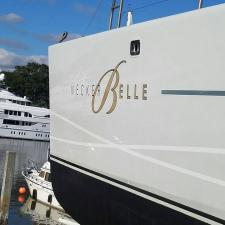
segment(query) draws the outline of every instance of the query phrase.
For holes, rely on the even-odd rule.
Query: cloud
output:
[[[33,34],[33,37],[38,40],[49,43],[49,44],[53,44],[58,43],[58,42],[60,39],[62,34],[55,34],[50,33],[46,34]],[[78,34],[68,34],[68,35],[65,41],[66,41],[79,38],[82,36]]]
[[[2,45],[11,49],[23,50],[27,50],[31,48],[27,45],[21,42],[9,39],[3,38],[0,37],[0,45]]]
[[[36,62],[42,64],[48,64],[48,60],[47,56],[28,56],[18,55],[12,52],[6,50],[2,48],[0,48],[0,71],[3,70],[10,70],[14,69],[15,66],[24,65],[25,65],[29,62]]]
[[[23,17],[22,17],[19,15],[15,13],[7,13],[9,14],[0,15],[0,22],[3,23],[8,23],[12,24],[19,23],[23,21]]]
[[[74,6],[74,10],[79,13],[84,14],[89,14],[87,15],[92,14],[95,12],[95,7],[87,4],[81,3],[75,3]]]

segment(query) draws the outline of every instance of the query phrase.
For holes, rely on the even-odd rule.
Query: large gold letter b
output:
[[[105,113],[109,114],[113,112],[116,106],[117,102],[117,94],[115,89],[116,89],[119,83],[119,76],[118,67],[123,63],[127,63],[125,62],[127,61],[123,60],[113,69],[111,69],[104,74],[99,81],[96,86],[92,99],[92,111],[95,113],[97,113],[101,111],[108,97],[110,91],[112,92],[113,96],[113,98],[112,103],[110,109]],[[102,81],[110,72],[112,72],[108,82],[105,89],[104,94],[101,101],[99,108],[96,111],[95,108],[95,102],[96,94],[100,85]],[[115,81],[114,85],[112,85],[114,78],[115,76]]]

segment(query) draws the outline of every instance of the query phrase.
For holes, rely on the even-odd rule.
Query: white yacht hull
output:
[[[43,184],[37,182],[37,184],[35,181],[24,175],[24,177],[28,186],[31,196],[33,195],[35,189],[37,194],[36,196],[36,200],[43,203],[43,204],[50,205],[50,206],[58,209],[63,210],[62,208],[55,197],[54,192],[50,188],[43,185],[44,183],[43,181]],[[52,197],[52,201],[50,202],[48,201],[49,197],[50,194]]]
[[[40,141],[49,141],[50,137],[49,139],[50,134],[49,132],[45,132],[41,131],[30,130],[22,129],[18,127],[19,128],[10,128],[0,127],[0,137],[8,138],[19,139],[35,140]]]
[[[34,140],[49,141],[50,129],[49,121],[50,121],[49,109],[40,107],[30,106],[31,102],[25,98],[22,98],[15,95],[7,90],[0,88],[0,137],[14,138],[19,139],[25,139]]]
[[[225,65],[224,61],[225,57],[225,5],[218,6],[157,20],[67,42],[50,47],[49,54],[50,74],[51,122],[51,166],[53,177],[53,188],[60,203],[67,212],[82,225],[99,224],[103,225],[114,224],[146,224],[225,224],[225,143],[224,139],[225,129]],[[141,46],[140,55],[130,56],[130,42],[134,40],[140,40]],[[100,90],[96,89],[99,84]]]

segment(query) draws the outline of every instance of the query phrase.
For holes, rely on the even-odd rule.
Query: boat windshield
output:
[[[46,172],[45,179],[46,181],[51,182],[51,173]]]
[[[45,172],[46,171],[42,171],[39,173],[39,177],[44,178]]]

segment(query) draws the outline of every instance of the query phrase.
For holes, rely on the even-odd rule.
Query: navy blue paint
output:
[[[54,161],[51,159],[51,164],[53,188],[58,200],[62,206],[74,219],[82,225],[148,225],[152,224],[157,225],[200,225],[207,224],[174,210],[151,201],[97,179],[79,172]],[[199,212],[216,221],[225,222],[222,220],[201,212]],[[175,204],[182,205],[169,200],[168,200]],[[163,197],[158,196],[159,198],[164,199]],[[52,158],[55,157],[51,155]]]

